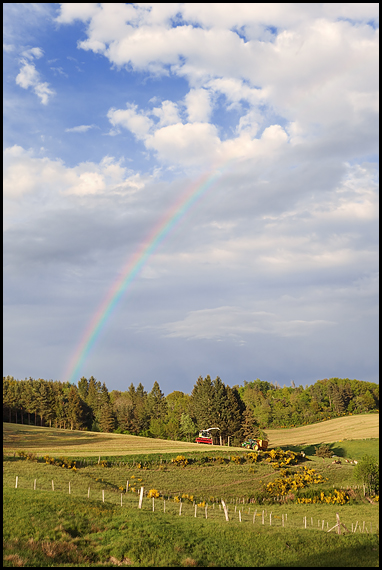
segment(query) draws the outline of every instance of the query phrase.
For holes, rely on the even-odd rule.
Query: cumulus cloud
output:
[[[61,159],[52,160],[45,157],[41,158],[34,155],[33,151],[24,149],[17,145],[4,150],[4,197],[9,200],[18,200],[25,195],[32,194],[46,195],[51,198],[61,195],[83,196],[101,194],[105,192],[121,193],[126,192],[134,192],[143,187],[144,183],[137,173],[132,172],[112,157],[105,156],[99,163],[89,162],[81,163],[74,167],[67,167]]]
[[[54,95],[55,91],[51,89],[48,83],[41,81],[40,73],[37,70],[33,62],[35,58],[41,58],[43,54],[41,48],[36,47],[24,51],[21,55],[25,56],[21,59],[21,68],[15,80],[17,85],[18,85],[24,89],[32,88],[33,92],[40,98],[42,105],[47,105],[50,97]]]

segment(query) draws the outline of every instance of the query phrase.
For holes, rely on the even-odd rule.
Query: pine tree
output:
[[[83,413],[80,396],[79,395],[76,386],[72,385],[69,392],[68,397],[67,416],[70,423],[70,430],[79,429],[83,424]]]

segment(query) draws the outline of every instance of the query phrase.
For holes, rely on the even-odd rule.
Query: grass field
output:
[[[303,445],[336,442],[340,440],[379,438],[379,414],[363,414],[361,415],[345,416],[306,426],[284,429],[267,430],[268,437],[272,447],[288,445]]]
[[[69,566],[255,566],[335,566],[378,566],[379,522],[379,505],[362,499],[346,505],[266,502],[248,503],[248,498],[278,475],[267,462],[252,464],[197,462],[183,467],[170,462],[177,453],[191,457],[245,454],[242,449],[155,440],[123,435],[75,432],[10,424],[4,424],[3,501],[3,565],[36,567]],[[362,430],[370,429],[367,439],[350,439],[355,429],[354,416],[289,430],[280,430],[285,439],[270,439],[271,445],[305,450],[308,466],[328,479],[316,488],[329,489],[354,486],[354,465],[345,462],[344,458],[359,459],[366,453],[378,457],[379,441],[375,432],[375,415],[357,416]],[[31,451],[38,455],[68,456],[82,461],[77,471],[49,464],[21,459],[16,453],[21,450]],[[324,426],[326,430],[334,429],[338,439],[330,439],[331,451],[343,459],[341,464],[333,464],[331,459],[322,460],[314,455],[314,445],[325,441],[318,430]],[[154,500],[144,496],[142,508],[138,509],[139,489],[160,491],[161,497]],[[339,535],[327,531],[336,524],[336,512],[350,532]],[[222,497],[228,506],[229,522],[225,520],[221,504]],[[98,465],[98,456],[110,458],[107,466]],[[142,457],[155,459],[151,462],[138,464]],[[129,480],[129,493],[125,492]]]
[[[25,450],[36,451],[41,454],[73,456],[77,457],[139,455],[146,453],[182,453],[200,451],[215,451],[222,448],[218,446],[208,446],[192,443],[146,438],[130,435],[65,430],[17,424],[3,423],[3,448],[5,453],[12,453],[19,450]],[[379,414],[366,414],[339,418],[303,427],[275,430],[267,430],[270,447],[287,446],[318,445],[323,442],[328,443],[356,439],[379,438]]]

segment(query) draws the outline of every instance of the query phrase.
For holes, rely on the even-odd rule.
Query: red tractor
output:
[[[212,430],[216,430],[214,429],[220,430],[220,428],[207,428],[209,429],[199,431],[199,436],[198,436],[195,441],[199,444],[208,444],[212,445],[213,441],[212,434],[208,433]]]

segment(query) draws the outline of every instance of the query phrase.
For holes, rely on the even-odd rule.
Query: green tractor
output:
[[[242,442],[242,447],[256,451],[260,451],[258,450],[264,451],[267,449],[268,445],[268,441],[259,439],[255,440],[251,438],[248,439],[248,440],[243,443]]]

